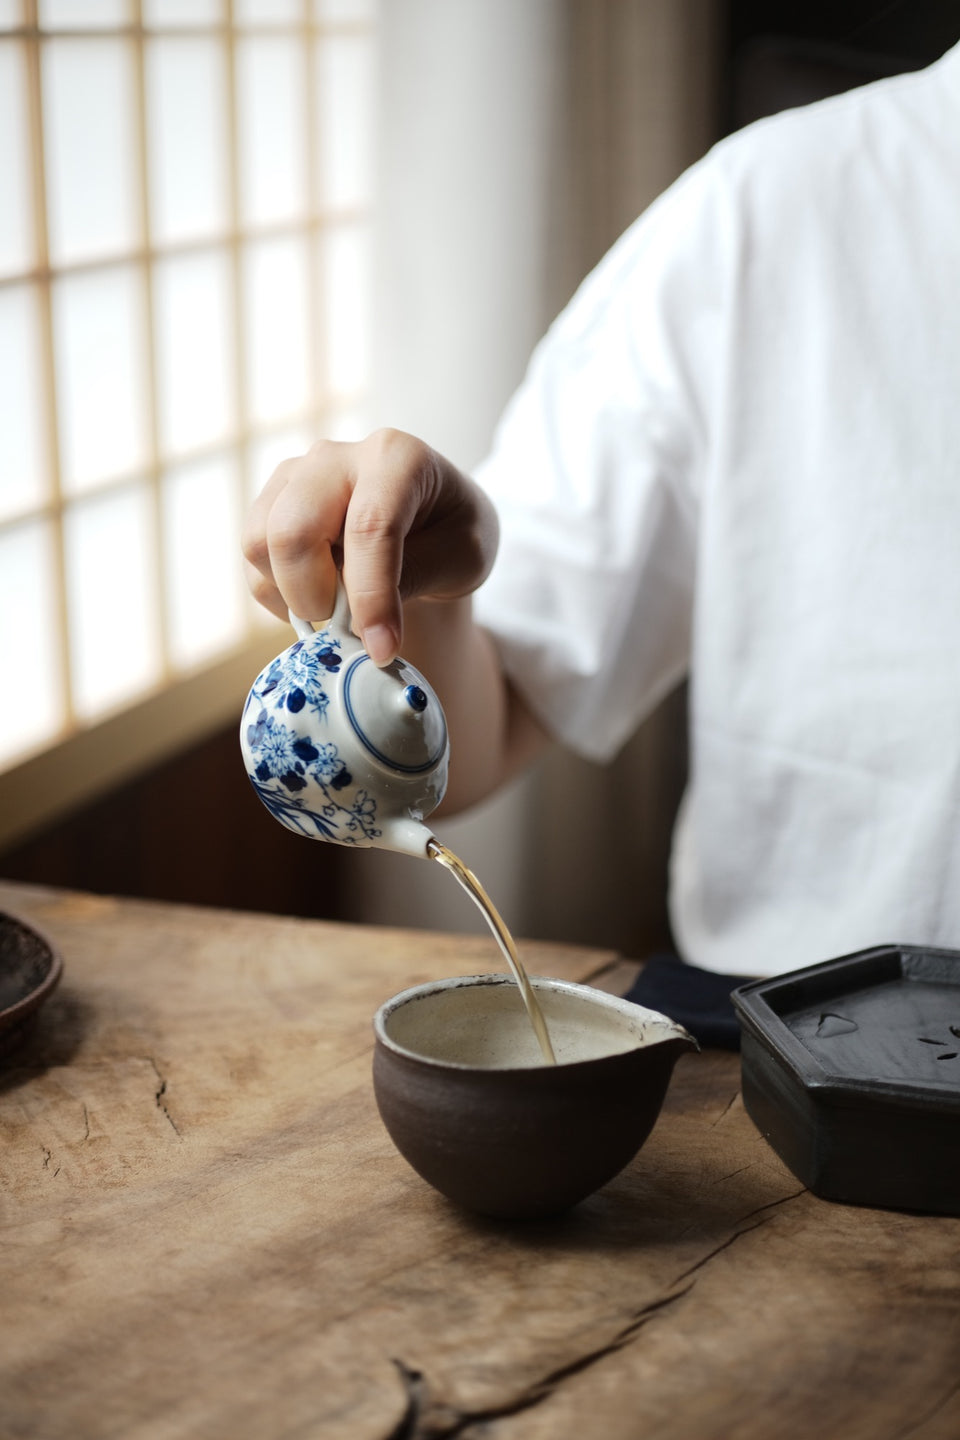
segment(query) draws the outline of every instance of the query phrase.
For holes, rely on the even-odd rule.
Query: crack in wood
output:
[[[722,1242],[709,1251],[703,1257],[677,1277],[674,1283],[678,1284],[704,1267],[714,1258],[732,1245],[743,1236],[765,1225],[772,1217],[764,1212],[773,1210],[806,1193],[806,1186],[798,1190],[749,1212],[738,1221],[738,1228]],[[756,1216],[760,1217],[752,1224],[745,1223]]]
[[[735,1231],[677,1277],[669,1291],[640,1309],[608,1342],[550,1373],[504,1404],[482,1410],[463,1412],[432,1400],[428,1381],[423,1372],[409,1366],[398,1357],[393,1360],[407,1393],[407,1404],[403,1415],[385,1440],[456,1440],[464,1435],[468,1427],[511,1416],[532,1408],[548,1398],[562,1381],[586,1369],[629,1344],[654,1314],[688,1294],[697,1282],[690,1278],[743,1236],[767,1224],[773,1217],[768,1213],[806,1193],[806,1186],[754,1209],[741,1218]]]
[[[471,1411],[459,1411],[453,1407],[432,1401],[428,1380],[422,1371],[409,1366],[402,1359],[392,1359],[407,1393],[407,1404],[403,1415],[385,1440],[458,1440],[470,1427],[513,1416],[533,1408],[549,1398],[563,1381],[588,1369],[599,1361],[630,1344],[654,1315],[689,1294],[695,1282],[680,1289],[675,1289],[642,1307],[609,1341],[547,1374],[519,1394],[499,1405]]]
[[[738,1088],[734,1093],[721,1113],[711,1125],[711,1129],[716,1128],[725,1118],[740,1096],[740,1092]]]
[[[724,1183],[730,1179],[751,1169],[753,1164],[751,1162],[739,1167],[735,1170],[727,1173],[711,1183],[714,1186]]]
[[[176,1123],[172,1117],[163,1099],[167,1090],[167,1083],[158,1066],[153,1056],[143,1057],[152,1067],[160,1084],[155,1093],[155,1103],[179,1138],[182,1139],[182,1135]]]
[[[721,1243],[712,1249],[693,1265],[679,1275],[674,1283],[679,1283],[700,1270],[713,1259],[731,1246],[744,1235],[748,1234],[768,1223],[768,1216],[757,1220],[754,1224],[742,1227],[729,1236]]]
[[[409,1366],[398,1357],[393,1360],[405,1388],[407,1400],[405,1412],[385,1440],[458,1440],[472,1426],[510,1417],[532,1408],[546,1400],[564,1380],[583,1371],[632,1342],[652,1316],[690,1293],[697,1282],[692,1277],[712,1260],[746,1235],[768,1223],[773,1217],[768,1213],[806,1193],[806,1186],[757,1208],[741,1218],[736,1230],[675,1279],[669,1291],[643,1307],[606,1343],[550,1373],[501,1405],[473,1411],[461,1411],[432,1399],[428,1380],[422,1371]]]
[[[740,1224],[768,1210],[775,1209],[807,1193],[807,1186],[802,1186],[796,1190],[775,1200],[758,1207],[741,1217]]]

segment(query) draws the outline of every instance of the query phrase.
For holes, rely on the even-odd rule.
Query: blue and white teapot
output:
[[[446,722],[440,702],[422,675],[401,658],[381,669],[374,664],[351,629],[346,591],[340,584],[333,618],[318,629],[290,614],[298,639],[260,673],[249,692],[241,720],[240,741],[248,775],[259,797],[275,818],[296,833],[345,845],[384,848],[423,857],[433,834],[422,822],[439,804],[446,789],[449,751]]]

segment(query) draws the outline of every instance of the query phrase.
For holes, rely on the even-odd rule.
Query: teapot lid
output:
[[[445,718],[438,698],[421,673],[401,658],[382,668],[376,666],[365,652],[360,652],[349,664],[343,679],[344,706],[351,726],[358,739],[371,756],[392,770],[411,775],[429,771],[441,761],[447,748],[447,731]]]

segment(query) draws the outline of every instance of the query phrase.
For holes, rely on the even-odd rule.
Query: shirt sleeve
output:
[[[685,672],[689,662],[699,503],[714,393],[719,382],[717,353],[725,222],[707,162],[700,162],[658,200],[624,236],[587,280],[534,353],[526,377],[499,424],[491,453],[475,476],[493,498],[501,520],[501,542],[495,567],[476,597],[476,618],[494,636],[506,672],[535,715],[557,739],[589,759],[608,760]]]

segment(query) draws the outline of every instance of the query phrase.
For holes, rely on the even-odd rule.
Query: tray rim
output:
[[[930,956],[948,960],[958,966],[957,984],[960,988],[960,949],[895,942],[873,946],[769,978],[749,981],[733,990],[731,998],[742,1028],[771,1053],[776,1062],[793,1070],[808,1091],[816,1091],[818,1101],[838,1104],[859,1100],[908,1102],[920,1109],[955,1110],[960,1114],[960,1089],[911,1080],[869,1079],[843,1076],[827,1068],[798,1038],[769,999],[820,975],[854,975],[873,962],[893,962],[902,978],[904,956]]]

